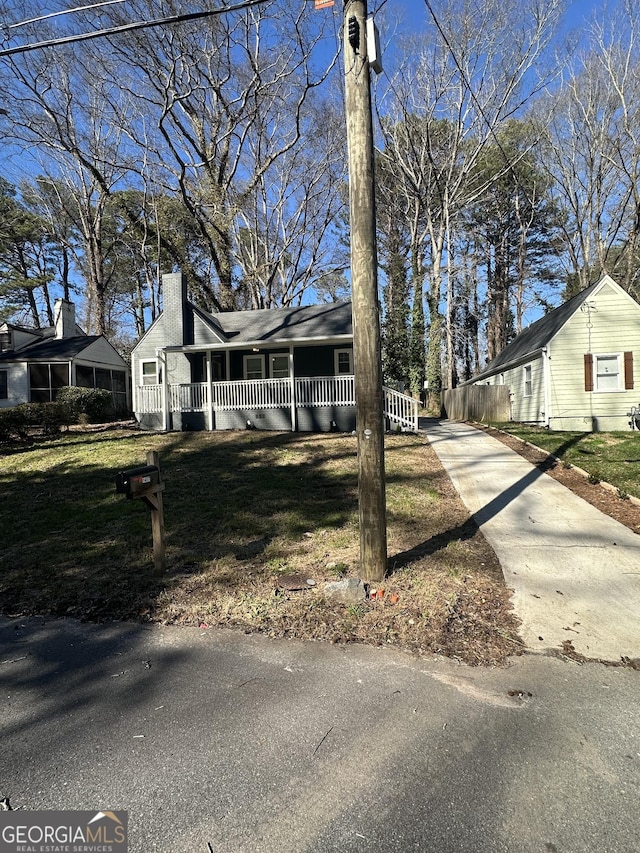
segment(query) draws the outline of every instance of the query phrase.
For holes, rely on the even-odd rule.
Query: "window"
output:
[[[141,365],[142,383],[143,386],[159,384],[157,361],[153,360],[142,361]]]
[[[286,353],[282,354],[278,354],[275,354],[270,357],[271,363],[271,378],[289,378],[289,355]]]
[[[4,370],[0,370],[0,399],[8,400],[8,371]]]
[[[261,354],[256,355],[245,355],[243,358],[243,375],[245,380],[260,380],[265,378],[265,357]]]
[[[527,365],[523,367],[523,396],[528,397],[532,395],[532,369],[531,365]]]
[[[30,363],[29,367],[30,397],[31,402],[50,402],[56,399],[57,393],[60,389],[69,385],[69,365],[65,363]]]
[[[590,392],[599,392],[608,393],[634,389],[634,375],[633,352],[627,351],[623,353],[605,353],[597,354],[585,353],[584,358],[584,390]]]
[[[349,375],[353,374],[353,351],[350,349],[341,349],[335,351],[335,375]]]
[[[594,354],[595,368],[595,385],[594,390],[600,392],[608,392],[621,390],[620,377],[620,361],[619,354]]]

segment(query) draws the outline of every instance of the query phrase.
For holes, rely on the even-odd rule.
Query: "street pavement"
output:
[[[494,438],[466,423],[426,420],[421,425],[450,479],[500,560],[507,586],[513,589],[514,610],[522,622],[521,636],[530,650],[560,649],[569,640],[577,652],[591,659],[620,661],[621,657],[640,658],[640,536],[602,513]]]
[[[0,798],[7,796],[13,809],[128,810],[131,853],[347,853],[351,851],[451,853],[630,853],[640,848],[640,673],[629,669],[535,654],[514,658],[508,668],[472,668],[436,657],[420,658],[388,649],[276,640],[221,630],[123,624],[89,625],[71,620],[0,620]]]

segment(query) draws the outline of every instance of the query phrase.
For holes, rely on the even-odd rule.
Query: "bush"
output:
[[[28,425],[25,412],[20,406],[6,409],[0,409],[0,442],[7,442],[13,440],[26,440],[28,437]]]
[[[58,392],[56,403],[61,404],[65,407],[68,413],[69,423],[76,423],[84,421],[91,423],[97,423],[104,422],[111,415],[112,401],[111,391],[103,389],[96,389],[73,386],[67,386]]]
[[[10,408],[0,410],[0,442],[18,441],[27,441],[34,430],[40,430],[46,435],[53,435],[59,432],[61,427],[80,422],[98,423],[106,420],[111,413],[112,401],[111,393],[107,390],[75,387],[71,386],[59,390],[57,401],[42,403],[29,402]]]

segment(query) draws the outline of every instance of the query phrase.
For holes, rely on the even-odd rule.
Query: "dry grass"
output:
[[[411,651],[440,653],[475,664],[500,663],[521,649],[515,618],[495,555],[475,527],[424,437],[393,434],[386,439],[389,570],[383,599],[346,605],[330,602],[323,593],[324,583],[341,575],[358,576],[357,461],[353,436],[259,433],[209,433],[149,435],[125,428],[102,432],[72,434],[26,448],[13,449],[0,458],[0,481],[6,497],[0,512],[0,535],[5,546],[0,557],[0,609],[6,614],[47,613],[95,620],[128,619],[234,627],[275,636],[392,645]],[[151,574],[150,523],[144,506],[115,495],[112,482],[118,469],[143,463],[147,449],[159,449],[164,478],[168,573],[160,580]],[[278,585],[281,575],[296,572],[316,581],[314,588],[289,592]]]

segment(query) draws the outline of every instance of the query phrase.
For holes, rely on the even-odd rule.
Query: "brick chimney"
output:
[[[169,346],[177,346],[192,343],[193,336],[191,312],[187,308],[187,286],[181,272],[162,275],[162,286],[164,329],[164,343]]]
[[[76,335],[75,320],[75,306],[72,302],[62,299],[57,299],[54,304],[54,318],[55,338],[60,339],[73,337]]]

